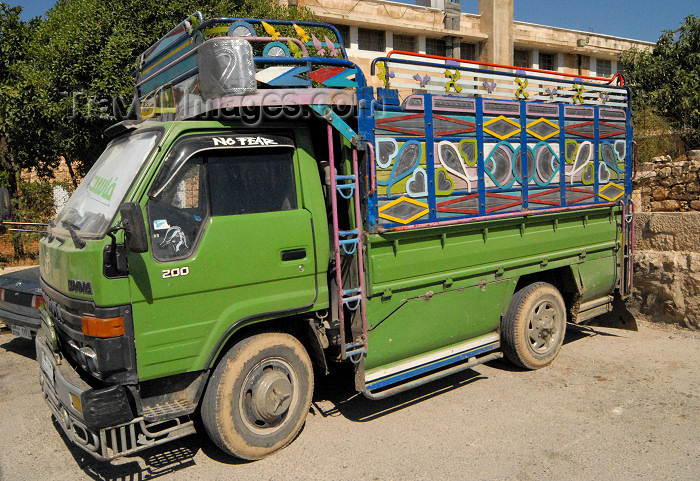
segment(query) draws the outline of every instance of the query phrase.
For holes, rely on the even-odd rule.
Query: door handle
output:
[[[285,250],[281,252],[281,261],[290,261],[304,259],[306,256],[306,248],[301,248],[299,249],[295,249]]]

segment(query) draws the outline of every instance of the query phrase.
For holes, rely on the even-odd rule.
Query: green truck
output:
[[[248,460],[261,458],[289,444],[300,431],[311,403],[315,373],[322,376],[333,362],[353,363],[355,388],[369,399],[379,399],[504,356],[527,370],[549,365],[562,347],[567,322],[581,322],[610,310],[614,300],[630,295],[632,277],[632,143],[630,95],[621,78],[591,78],[399,52],[375,59],[370,73],[380,87],[370,87],[361,69],[348,59],[340,36],[333,26],[312,23],[230,18],[203,19],[196,12],[138,57],[136,79],[137,120],[121,121],[106,132],[113,139],[49,228],[40,245],[41,283],[45,299],[36,344],[42,390],[56,419],[71,441],[99,459],[114,459],[193,433],[195,415],[214,442],[226,453]]]

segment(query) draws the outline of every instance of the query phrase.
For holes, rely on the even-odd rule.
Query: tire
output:
[[[559,352],[564,340],[566,325],[566,308],[562,297],[558,290],[550,284],[542,282],[536,282],[521,289],[514,294],[507,311],[501,322],[501,337],[502,349],[506,357],[513,363],[523,368],[532,370],[541,368],[550,364]]]
[[[297,339],[286,333],[263,333],[244,339],[233,346],[218,365],[209,381],[201,406],[202,421],[209,436],[224,452],[245,460],[261,459],[286,446],[298,435],[309,411],[313,389],[313,373],[311,361],[305,349]]]

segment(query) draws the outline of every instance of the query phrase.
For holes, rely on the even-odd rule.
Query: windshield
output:
[[[142,166],[157,143],[161,134],[161,130],[148,130],[117,139],[110,143],[57,216],[53,224],[53,234],[64,232],[69,235],[69,228],[74,229],[81,236],[94,236],[101,237],[105,234],[125,196]]]

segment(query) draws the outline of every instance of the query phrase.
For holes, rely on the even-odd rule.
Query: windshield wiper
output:
[[[68,230],[70,234],[74,244],[76,248],[81,249],[85,247],[86,243],[78,234],[77,231],[79,228],[74,224],[70,222],[63,220],[61,225]]]

